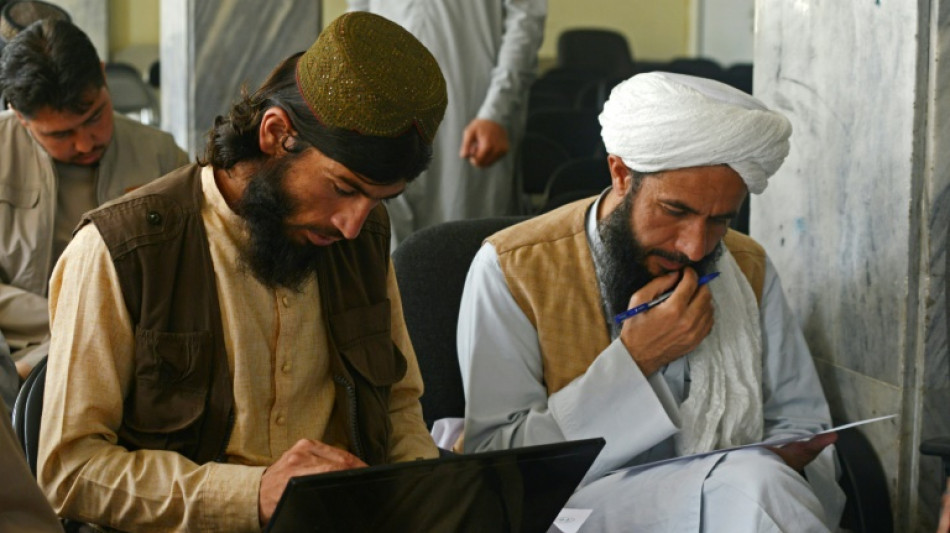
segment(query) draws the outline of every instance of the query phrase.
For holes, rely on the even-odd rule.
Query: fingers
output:
[[[629,304],[629,308],[632,308],[655,299],[664,293],[675,288],[680,275],[676,272],[672,272],[665,275],[654,278],[639,290],[632,295]]]
[[[344,450],[326,444],[319,441],[307,439],[301,439],[287,451],[301,454],[301,458],[309,463],[314,464],[319,468],[325,467],[328,462],[342,467],[338,469],[347,469],[363,467],[367,466],[366,463],[354,455]]]
[[[465,159],[473,157],[475,153],[477,145],[474,128],[470,125],[463,130],[463,135],[459,153],[459,157]]]
[[[509,152],[509,143],[507,133],[504,127],[493,121],[485,119],[473,119],[463,131],[463,138],[459,153],[460,157],[468,160],[470,164],[479,168],[490,166]]]
[[[358,468],[368,466],[362,460],[346,451],[315,440],[300,439],[275,462],[266,469],[262,475],[259,492],[259,516],[262,526],[268,522],[290,478],[298,476]]]
[[[808,449],[812,450],[816,450],[816,454],[828,446],[834,444],[838,439],[838,435],[836,431],[831,433],[826,433],[815,436],[806,443]]]

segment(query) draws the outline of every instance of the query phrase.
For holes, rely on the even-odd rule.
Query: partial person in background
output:
[[[410,0],[349,0],[350,10],[368,10],[397,22],[419,38],[435,56],[446,77],[449,99],[445,120],[435,141],[433,164],[400,198],[388,202],[395,246],[414,231],[445,221],[513,214],[518,210],[519,195],[515,185],[516,151],[523,134],[529,88],[536,75],[538,50],[542,41],[548,0],[432,0],[421,2]]]
[[[9,40],[13,39],[20,31],[36,21],[46,19],[71,21],[70,15],[59,6],[39,0],[0,0],[0,53]]]
[[[57,517],[36,482],[25,459],[21,446],[12,427],[10,413],[4,405],[0,405],[0,461],[0,470],[3,474],[3,481],[0,485],[0,532],[35,533],[57,532],[62,533],[63,529]]]
[[[0,57],[0,89],[10,109],[0,113],[0,220],[5,221],[0,230],[0,328],[9,344],[21,378],[47,353],[49,334],[47,282],[53,266],[69,240],[83,213],[187,163],[187,155],[168,134],[114,113],[102,63],[88,37],[69,21],[44,19],[29,26],[7,42]]]

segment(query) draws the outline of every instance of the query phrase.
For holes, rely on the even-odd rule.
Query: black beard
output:
[[[310,244],[298,244],[288,237],[285,221],[293,213],[296,206],[284,189],[283,182],[286,171],[297,155],[291,154],[285,156],[267,160],[252,174],[236,211],[246,222],[249,232],[248,245],[241,250],[241,259],[261,283],[273,289],[283,287],[301,293],[303,284],[316,269],[317,260],[322,252],[321,248]]]
[[[609,316],[614,316],[628,310],[631,296],[656,277],[646,267],[647,256],[655,255],[679,262],[692,268],[700,275],[707,273],[717,262],[722,252],[721,241],[710,254],[695,262],[680,254],[667,252],[660,250],[646,250],[637,238],[632,227],[632,217],[634,200],[637,192],[631,188],[620,205],[597,224],[603,244],[603,252],[598,258],[602,267],[601,280]]]

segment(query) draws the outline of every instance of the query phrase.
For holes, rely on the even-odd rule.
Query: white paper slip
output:
[[[804,441],[808,440],[818,435],[836,432],[842,430],[875,422],[891,419],[897,417],[897,413],[883,416],[862,420],[841,425],[823,431],[790,437],[769,440],[701,453],[676,457],[612,471],[611,473],[619,472],[632,473],[643,469],[677,461],[681,461],[703,457],[711,455],[729,452],[746,448],[766,446],[779,446],[795,442]]]
[[[583,524],[588,518],[593,511],[590,509],[581,509],[563,508],[547,533],[577,533]]]

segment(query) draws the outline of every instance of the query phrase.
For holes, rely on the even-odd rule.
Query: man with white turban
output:
[[[594,509],[582,531],[826,531],[836,528],[845,498],[836,484],[832,433],[777,448],[758,447],[679,460],[620,473],[616,469],[777,438],[809,435],[830,427],[829,410],[804,338],[787,304],[775,269],[760,244],[728,227],[749,192],[761,193],[789,151],[790,122],[752,97],[715,81],[654,71],[636,76],[615,87],[600,117],[613,185],[597,197],[581,200],[499,232],[486,240],[473,262],[465,286],[458,332],[458,347],[466,399],[465,436],[459,444],[466,453],[603,436],[607,444],[567,507]],[[670,291],[672,296],[650,309],[619,322],[613,317]],[[714,281],[700,285],[699,277],[717,271]]]

